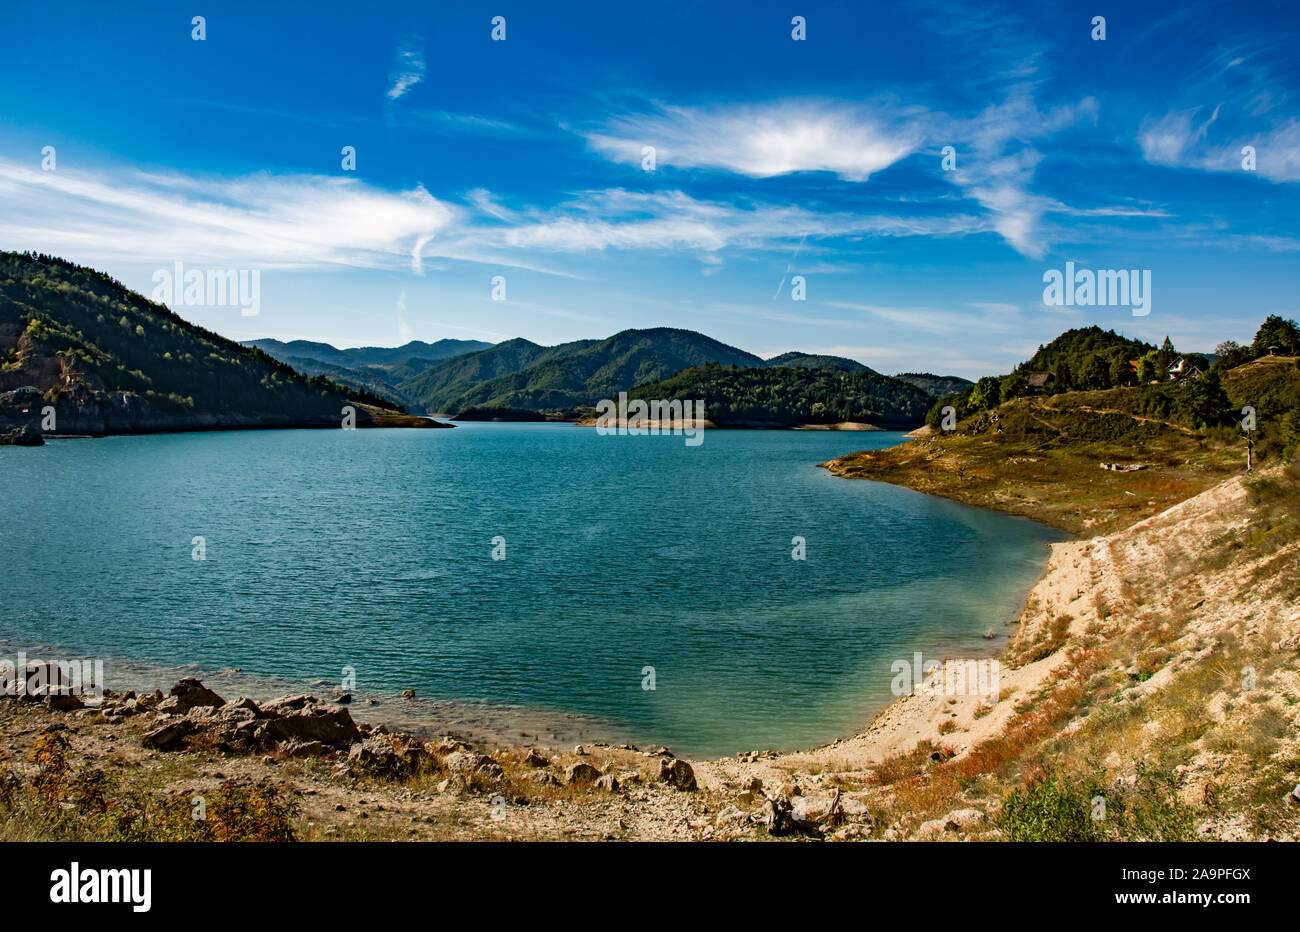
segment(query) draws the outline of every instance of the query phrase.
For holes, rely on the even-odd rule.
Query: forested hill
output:
[[[403,388],[430,412],[453,412],[472,407],[510,407],[538,410],[588,408],[635,385],[664,378],[688,368],[710,362],[761,367],[763,359],[696,332],[674,328],[627,329],[602,340],[584,340],[552,347],[541,347],[524,340],[510,340],[481,352],[460,356],[437,365]]]
[[[721,427],[788,427],[806,424],[865,423],[884,429],[907,429],[920,426],[935,398],[920,388],[864,368],[851,372],[836,368],[769,367],[761,368],[712,365],[693,367],[661,381],[642,385],[628,393],[630,398],[704,400],[708,419]]]
[[[340,426],[343,406],[356,406],[357,426],[368,426],[377,417],[401,414],[387,401],[364,392],[346,390],[323,378],[308,378],[259,350],[243,346],[190,323],[102,273],[55,257],[0,251],[0,426],[39,425],[45,406],[55,407],[56,433],[121,433],[240,427],[297,426]]]
[[[953,393],[963,391],[971,387],[975,384],[969,380],[955,376],[941,376],[930,373],[899,373],[894,378],[908,383],[920,388],[936,398],[940,398]]]

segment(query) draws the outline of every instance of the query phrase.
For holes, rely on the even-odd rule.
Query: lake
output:
[[[854,451],[902,443],[897,433],[801,431],[707,431],[702,446],[688,447],[680,436],[604,436],[572,425],[468,423],[451,430],[247,431],[51,441],[45,448],[0,448],[7,502],[0,518],[0,635],[13,644],[58,645],[80,656],[103,657],[110,686],[116,663],[197,664],[202,672],[231,668],[293,684],[339,683],[345,666],[355,670],[356,692],[409,712],[396,695],[408,687],[432,702],[530,710],[583,721],[584,736],[668,745],[690,756],[805,747],[856,732],[889,698],[894,660],[991,653],[999,643],[981,638],[988,628],[1004,635],[1060,533],[1031,522],[878,483],[834,478],[814,464]],[[791,559],[800,537],[806,559]]]

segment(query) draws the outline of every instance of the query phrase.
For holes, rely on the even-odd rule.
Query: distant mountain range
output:
[[[343,368],[374,367],[393,367],[415,360],[436,361],[489,348],[494,344],[481,341],[445,339],[430,343],[414,340],[397,347],[364,347],[349,349],[339,349],[327,343],[299,340],[285,342],[274,339],[244,341],[243,345],[258,348],[274,358],[287,362],[306,360]]]
[[[259,350],[246,347],[190,323],[99,272],[53,257],[0,251],[0,429],[27,428],[41,432],[91,434],[256,427],[342,426],[342,408],[353,405],[358,427],[392,416],[394,424],[429,425],[427,419],[403,419],[386,399],[341,387],[324,378],[309,378]]]
[[[694,331],[672,328],[629,329],[608,337],[544,346],[519,338],[493,345],[469,340],[410,341],[402,346],[340,349],[322,342],[264,339],[238,344],[188,322],[101,273],[52,257],[0,252],[0,424],[31,418],[50,402],[56,407],[61,432],[111,433],[232,427],[337,424],[345,404],[359,405],[358,424],[401,416],[400,406],[417,413],[453,415],[468,411],[468,418],[578,417],[623,391],[687,392],[662,396],[704,398],[727,420],[775,426],[859,419],[896,425],[919,423],[925,407],[943,392],[969,387],[967,380],[927,375],[893,379],[849,358],[791,351],[767,360]]]
[[[254,345],[306,371],[391,397],[412,409],[449,416],[472,408],[476,415],[506,410],[574,414],[636,386],[659,383],[679,373],[710,364],[754,370],[830,370],[853,374],[866,373],[875,378],[858,380],[874,392],[893,381],[850,358],[790,351],[767,360],[694,331],[671,328],[625,330],[603,340],[587,339],[547,347],[519,338],[453,355],[457,349],[474,342],[442,340],[432,344],[410,343],[400,348],[339,351],[325,343],[252,341]],[[932,399],[971,386],[969,381],[949,376],[913,376],[911,384]],[[806,397],[810,380],[795,373],[764,378],[771,387],[784,380],[783,398]],[[895,383],[888,391],[901,393],[898,405],[877,407],[890,412],[890,420],[911,420],[914,394]],[[769,412],[773,422],[795,419],[794,410]],[[715,389],[723,392],[716,374],[709,378]],[[447,358],[429,359],[436,353],[448,353]]]

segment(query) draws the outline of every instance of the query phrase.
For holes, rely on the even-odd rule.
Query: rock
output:
[[[184,715],[196,707],[219,707],[225,705],[225,700],[213,691],[205,687],[197,678],[183,678],[172,687],[169,697],[156,704],[159,711]]]
[[[559,781],[554,775],[547,771],[543,770],[534,770],[524,775],[524,779],[540,786],[552,786],[559,785]]]
[[[29,425],[24,425],[0,434],[0,445],[29,446],[39,446],[45,444],[43,436],[39,431]]]
[[[314,705],[303,705],[296,710],[265,721],[263,726],[266,737],[276,742],[297,741],[318,741],[330,745],[351,744],[361,739],[361,733],[347,709],[326,707]],[[263,712],[275,712],[283,707],[268,703]]]
[[[688,791],[694,791],[697,786],[693,770],[689,763],[679,759],[667,758],[660,761],[660,779],[681,790]]]
[[[808,797],[799,795],[791,800],[791,818],[802,826],[809,827],[818,825],[829,820],[838,806],[838,797],[834,796]]]
[[[352,694],[345,692],[343,692],[336,697],[334,701],[339,704],[345,705],[352,703]]]
[[[839,805],[840,811],[848,818],[858,820],[870,820],[871,815],[869,807],[863,802],[857,799],[850,797],[841,797]]]
[[[84,703],[75,695],[67,694],[51,693],[45,697],[45,704],[51,711],[70,711],[79,710],[84,708]]]
[[[593,766],[584,762],[576,762],[566,766],[564,774],[564,785],[575,786],[587,785],[597,781],[601,776],[600,772]]]
[[[942,836],[945,830],[946,824],[946,819],[937,819],[924,822],[919,826],[915,835],[915,839],[919,841],[930,841],[935,840]]]
[[[425,742],[424,749],[430,754],[441,757],[459,751],[470,751],[469,746],[455,739],[449,737],[445,737],[436,742]]]
[[[521,762],[524,766],[534,768],[543,768],[547,766],[549,762],[547,758],[534,749],[530,749],[523,758]]]
[[[749,818],[748,814],[735,806],[731,805],[727,805],[720,811],[715,820],[715,824],[719,826],[734,823],[740,823],[747,822]]]
[[[971,808],[950,811],[943,819],[946,831],[965,831],[985,821],[985,813],[979,809]]]
[[[471,778],[489,782],[496,782],[504,777],[504,771],[498,763],[488,756],[469,751],[457,751],[443,758],[442,765],[454,775],[463,778],[467,784]]]
[[[792,833],[795,827],[791,814],[791,803],[786,797],[778,795],[767,799],[764,805],[756,812],[750,816],[751,820],[756,821],[764,825],[769,833],[774,836],[780,836]]]
[[[797,783],[784,783],[777,787],[777,795],[786,797],[788,800],[803,795],[801,789]]]
[[[363,768],[383,771],[392,770],[397,763],[398,755],[391,742],[383,737],[371,737],[352,745],[349,751],[348,758],[349,763]]]
[[[595,782],[595,787],[606,792],[615,793],[619,791],[619,783],[616,777],[611,774],[606,774],[599,777]]]
[[[289,756],[295,758],[319,757],[331,753],[332,749],[328,746],[318,741],[299,742],[291,741],[282,745],[281,750]]]
[[[184,737],[194,729],[193,723],[186,719],[177,719],[165,724],[144,736],[142,743],[144,747],[151,749],[164,750],[176,747]]]
[[[406,689],[401,692],[401,697],[411,699],[415,698],[416,694],[415,690],[411,689]]]
[[[296,695],[277,698],[265,703],[261,709],[262,714],[269,717],[287,714],[318,704],[318,700],[314,696],[306,695]]]

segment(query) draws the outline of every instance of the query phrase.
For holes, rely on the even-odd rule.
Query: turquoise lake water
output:
[[[411,687],[422,697],[575,713],[608,722],[610,734],[698,755],[804,747],[852,733],[890,699],[891,663],[921,650],[927,658],[991,652],[983,631],[1005,632],[1060,533],[1027,521],[876,483],[837,479],[814,464],[855,450],[895,445],[900,434],[711,430],[697,448],[676,437],[616,437],[566,424],[465,424],[453,430],[249,431],[54,441],[42,448],[0,448],[6,500],[0,516],[0,635],[15,642],[63,645],[105,661],[110,686],[115,658],[243,671],[297,682],[338,681],[344,665],[355,668],[359,694],[389,695]],[[791,559],[795,536],[806,540],[806,560]],[[205,538],[206,560],[192,559],[195,536]],[[505,537],[505,560],[493,560],[494,537]],[[646,666],[654,667],[654,690],[643,689]]]

